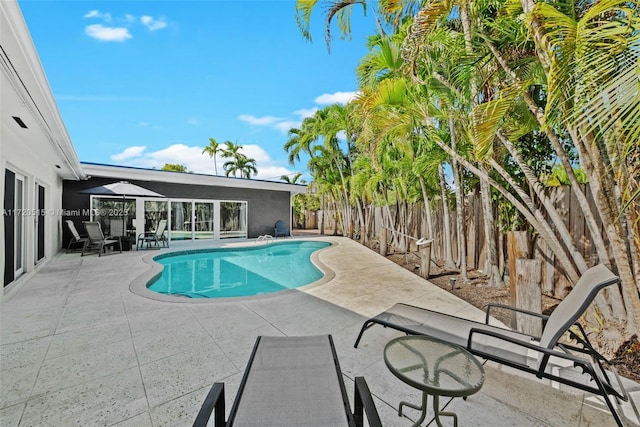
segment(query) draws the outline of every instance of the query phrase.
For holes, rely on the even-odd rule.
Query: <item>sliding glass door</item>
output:
[[[183,201],[177,200],[175,201],[171,200],[171,227],[170,232],[171,240],[188,240],[192,239],[193,221],[192,219],[193,205],[192,201]]]
[[[247,237],[247,202],[239,202],[225,201],[220,203],[220,214],[221,218],[220,233],[220,238],[228,238]]]
[[[195,219],[194,228],[194,235],[195,239],[210,239],[214,238],[214,203],[210,202],[194,202],[195,207],[194,212]]]

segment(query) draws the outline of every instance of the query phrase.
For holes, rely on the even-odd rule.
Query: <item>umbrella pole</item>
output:
[[[125,237],[127,235],[125,217],[125,211],[126,201],[126,197],[127,196],[123,195],[122,215],[123,229],[123,236],[121,237]]]

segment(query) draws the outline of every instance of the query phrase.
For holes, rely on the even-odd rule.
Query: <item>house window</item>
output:
[[[247,237],[247,202],[242,202],[224,201],[220,203],[220,215],[221,219],[220,232],[220,238],[228,238]]]

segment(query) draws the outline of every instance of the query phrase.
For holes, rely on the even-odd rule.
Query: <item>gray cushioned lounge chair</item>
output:
[[[143,233],[138,236],[138,243],[137,241],[138,248],[142,248],[146,244],[147,249],[153,245],[154,248],[160,249],[160,243],[162,243],[163,247],[169,247],[169,242],[165,234],[167,223],[167,219],[161,219],[158,223],[156,230]]]
[[[65,220],[67,226],[72,234],[72,238],[69,242],[67,247],[67,251],[71,251],[72,246],[76,246],[76,250],[83,250],[89,242],[89,238],[80,236],[79,232],[77,230],[73,221],[69,220]]]
[[[615,407],[611,397],[619,404],[618,399],[629,401],[636,416],[640,419],[637,408],[624,387],[613,365],[593,348],[580,324],[576,323],[603,287],[619,283],[619,278],[603,265],[598,265],[585,272],[570,292],[549,316],[498,304],[490,304],[487,308],[485,324],[405,304],[396,304],[389,309],[365,321],[354,345],[358,346],[364,332],[372,326],[378,324],[410,334],[429,335],[462,346],[478,357],[500,363],[532,374],[540,378],[550,379],[603,397],[617,424],[623,427],[623,423]],[[488,324],[492,308],[508,309],[543,319],[543,331],[540,337],[534,337]],[[566,333],[573,344],[559,342]]]
[[[355,377],[355,411],[352,413],[331,335],[317,336],[279,337],[258,337],[227,421],[225,421],[225,410],[224,383],[215,383],[209,392],[195,421],[194,427],[206,426],[213,412],[215,427],[230,426],[258,426],[265,427],[302,426],[313,427],[362,426],[365,413],[370,427],[382,426],[367,385],[362,377]]]
[[[122,253],[122,249],[121,236],[105,236],[99,222],[93,222],[85,221],[83,223],[89,239],[89,243],[85,245],[81,256],[84,256],[88,252],[97,252],[100,257],[104,251],[106,247],[118,245],[120,253]]]

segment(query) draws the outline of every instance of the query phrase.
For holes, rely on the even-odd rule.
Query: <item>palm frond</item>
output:
[[[627,7],[627,3],[616,0],[607,0],[599,3],[591,8],[580,21],[577,34],[576,59],[575,73],[576,77],[574,99],[575,107],[567,119],[572,126],[580,126],[590,131],[597,129],[601,132],[616,131],[624,142],[637,140],[640,135],[640,33],[636,30],[640,24],[640,17]],[[616,19],[603,21],[602,16],[616,16]]]
[[[450,12],[451,4],[449,0],[438,0],[429,3],[414,16],[412,24],[407,32],[407,36],[404,42],[402,52],[402,58],[411,70],[413,75],[417,75],[418,60],[425,37],[428,32],[432,31],[436,23],[446,18]]]
[[[336,17],[338,26],[340,30],[340,37],[344,38],[349,36],[351,32],[351,26],[350,21],[352,6],[359,4],[363,5],[364,12],[366,16],[366,9],[367,5],[366,0],[343,0],[333,2],[329,7],[326,14],[325,25],[325,41],[328,49],[330,52],[330,46],[332,37],[331,32],[331,25],[334,17]]]
[[[310,31],[310,24],[312,12],[316,5],[318,0],[297,0],[295,8],[296,14],[296,22],[298,27],[302,34],[307,40],[311,41],[312,37]]]
[[[473,109],[472,132],[472,137],[474,148],[476,158],[480,160],[485,159],[491,155],[493,151],[493,143],[497,132],[505,116],[510,109],[513,101],[516,95],[512,93],[484,103],[480,104]]]

